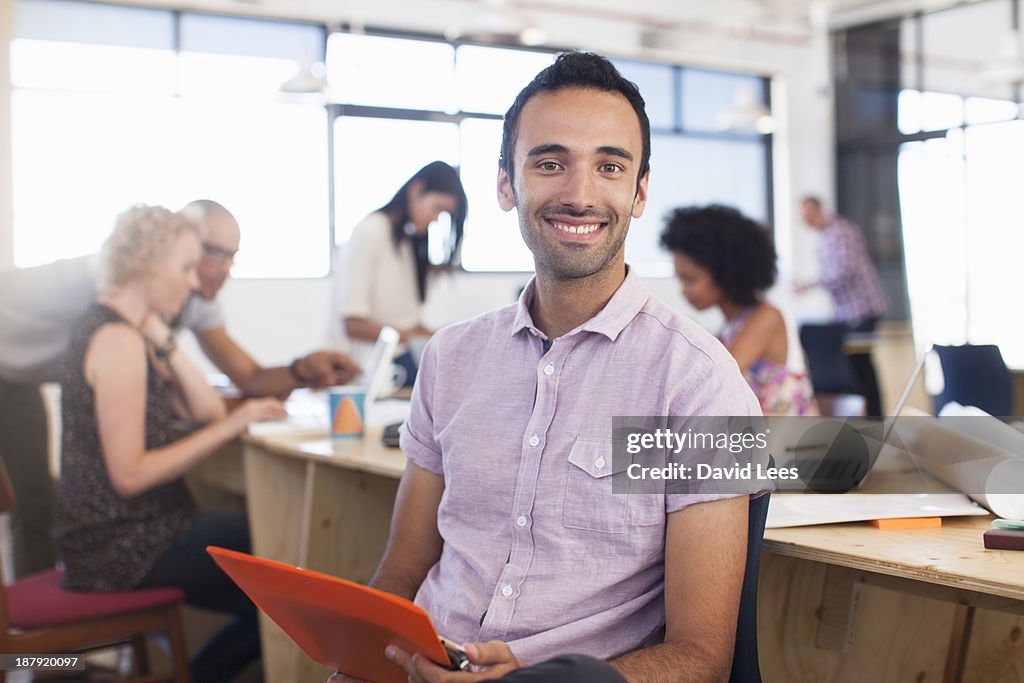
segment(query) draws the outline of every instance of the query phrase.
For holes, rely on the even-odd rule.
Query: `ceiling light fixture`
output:
[[[295,94],[317,94],[326,95],[328,91],[328,84],[325,77],[326,71],[325,65],[321,62],[316,60],[312,55],[306,54],[298,62],[298,68],[295,74],[280,86],[280,92]]]
[[[761,134],[767,135],[774,131],[774,121],[769,110],[758,101],[755,88],[752,84],[744,84],[736,90],[733,101],[727,110],[720,114],[717,121],[720,128],[724,130],[753,130]]]

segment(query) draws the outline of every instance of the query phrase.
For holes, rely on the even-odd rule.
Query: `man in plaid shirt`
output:
[[[811,228],[821,232],[818,250],[820,274],[816,282],[798,286],[798,293],[819,285],[828,291],[834,303],[833,319],[844,324],[853,332],[872,332],[881,316],[888,308],[877,272],[870,259],[861,230],[857,225],[842,216],[825,214],[820,199],[806,196],[801,203],[801,218]],[[881,416],[881,405],[876,375],[869,353],[851,355],[852,366],[864,392],[869,416]]]

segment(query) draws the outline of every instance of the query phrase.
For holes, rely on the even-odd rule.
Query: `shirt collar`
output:
[[[623,282],[603,309],[590,319],[564,336],[568,336],[580,332],[592,332],[604,335],[613,342],[621,332],[635,317],[647,302],[649,294],[632,267],[627,264],[627,272]],[[518,301],[516,313],[512,323],[511,332],[513,336],[525,329],[543,340],[547,337],[534,326],[529,309],[535,295],[536,285],[535,275],[524,289]]]

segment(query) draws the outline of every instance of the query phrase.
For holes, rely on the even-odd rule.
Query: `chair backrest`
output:
[[[843,346],[847,332],[846,326],[841,324],[805,324],[800,327],[799,333],[800,341],[805,353],[808,371],[815,394],[862,394],[849,357],[843,350]]]
[[[944,380],[944,388],[935,398],[935,408],[936,414],[949,402],[975,406],[995,416],[1009,416],[1012,410],[1013,395],[1012,380],[998,347],[994,345],[935,346],[932,347],[939,357]]]
[[[0,514],[9,512],[13,509],[15,502],[15,496],[6,467],[2,459],[0,459]],[[0,561],[0,639],[6,633],[9,626],[6,589],[6,576]]]
[[[16,500],[12,485],[9,478],[8,473],[2,459],[0,459],[0,513],[10,512],[13,508]]]
[[[748,533],[746,567],[742,586],[730,683],[760,683],[761,679],[759,665],[757,639],[757,591],[761,550],[769,504],[770,494],[766,494],[750,499],[748,511]],[[775,466],[773,461],[768,466]]]

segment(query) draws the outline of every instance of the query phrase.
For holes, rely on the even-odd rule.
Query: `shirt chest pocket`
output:
[[[665,521],[665,502],[663,493],[653,492],[649,486],[642,489],[627,477],[628,462],[615,463],[612,456],[613,442],[609,439],[579,437],[574,443],[569,456],[563,508],[563,527],[618,534],[628,531],[639,531],[638,527],[664,526]],[[613,489],[613,481],[619,485]]]
[[[627,526],[627,495],[613,493],[612,441],[608,439],[590,439],[578,438],[571,448],[567,466],[569,471],[566,480],[563,510],[563,526],[570,528],[609,533],[625,533]]]

